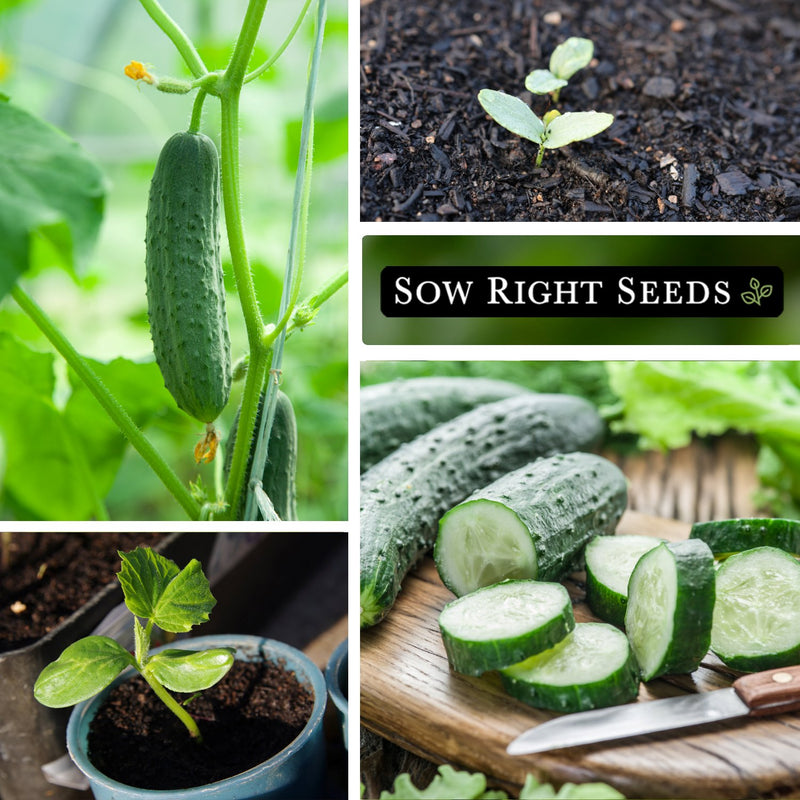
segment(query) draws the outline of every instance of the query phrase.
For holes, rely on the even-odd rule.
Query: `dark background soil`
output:
[[[445,0],[407,4],[396,0],[361,0],[361,218],[366,221],[443,220],[591,220],[779,221],[800,218],[800,63],[800,4],[795,0],[680,0],[674,4],[653,0],[607,0],[566,4],[551,0]],[[571,35],[593,39],[595,61],[575,75],[561,93],[560,111],[598,110],[615,114],[613,126],[589,141],[546,153],[542,169],[533,169],[537,146],[506,131],[487,117],[475,98],[480,88],[493,88],[523,97],[540,117],[550,106],[549,98],[525,92],[524,77],[535,68],[546,68],[553,48]]]
[[[311,713],[314,701],[311,692],[298,682],[295,675],[272,663],[247,663],[237,661],[223,680],[190,701],[187,708],[197,722],[203,737],[202,744],[193,740],[181,722],[159,701],[143,679],[137,676],[113,689],[90,725],[88,744],[91,762],[106,775],[128,785],[149,789],[171,789],[198,786],[224,779],[245,771],[268,759],[286,746],[300,733]],[[187,699],[188,695],[175,694],[179,701]]]

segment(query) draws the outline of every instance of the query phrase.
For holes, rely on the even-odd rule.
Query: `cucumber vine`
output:
[[[308,15],[313,0],[303,1],[289,32],[273,53],[255,69],[247,71],[266,10],[267,0],[249,0],[229,62],[223,70],[209,70],[190,37],[156,0],[139,0],[144,10],[174,45],[192,76],[187,80],[157,74],[151,65],[132,60],[125,68],[125,75],[165,93],[187,95],[196,91],[188,126],[190,133],[200,132],[204,102],[213,97],[221,103],[220,168],[222,202],[232,269],[243,316],[248,347],[243,362],[244,384],[232,459],[226,486],[222,486],[221,470],[217,470],[214,489],[201,489],[201,482],[187,487],[85,360],[33,300],[18,284],[11,294],[68,363],[191,519],[232,518],[246,496],[245,519],[256,519],[261,505],[258,499],[274,410],[286,336],[312,322],[321,305],[348,281],[345,269],[304,301],[300,297],[306,242],[312,159],[313,110],[326,17],[327,0],[316,0],[315,30],[306,79],[305,98],[287,258],[278,320],[267,322],[260,311],[249,260],[241,207],[239,150],[240,98],[244,86],[267,72],[289,46]],[[263,390],[265,397],[260,430],[255,430],[259,398]],[[213,446],[213,432],[205,432],[209,447],[200,448],[204,460]],[[247,474],[248,455],[255,436],[255,448],[251,472]],[[103,504],[97,501],[98,517]]]

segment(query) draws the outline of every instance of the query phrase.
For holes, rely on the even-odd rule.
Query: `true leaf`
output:
[[[44,239],[66,269],[71,270],[85,261],[95,242],[102,217],[105,193],[105,182],[101,171],[76,143],[52,126],[8,102],[0,102],[0,189],[0,276],[0,298],[6,295],[21,274],[30,267],[37,241]]]
[[[478,100],[486,112],[498,123],[513,133],[529,140],[540,143],[544,132],[544,124],[534,113],[527,104],[517,97],[496,90],[482,89],[478,95]]]
[[[525,80],[525,85],[528,90],[535,94],[546,94],[557,90],[567,85],[567,81],[557,77],[549,70],[538,69],[530,73]]]
[[[138,547],[128,553],[120,552],[121,568],[118,577],[128,609],[136,616],[150,619],[155,617],[158,605],[172,580],[179,574],[179,568],[175,563],[157,553],[150,548]]]
[[[178,692],[192,692],[201,691],[212,686],[225,676],[233,664],[235,650],[231,648],[217,648],[204,651],[191,651],[174,649],[164,650],[154,654],[149,660],[145,669],[152,674],[168,689]]]
[[[543,146],[549,149],[555,149],[576,141],[587,139],[601,132],[610,126],[614,120],[613,115],[604,112],[591,111],[587,112],[569,112],[554,118],[546,128]]]
[[[164,590],[159,599],[152,618],[161,629],[171,632],[187,632],[195,625],[205,622],[209,619],[209,614],[216,602],[210,590],[209,583],[202,570],[202,566],[196,559],[192,559],[174,578]]]
[[[134,658],[118,643],[106,636],[89,636],[78,641],[67,647],[57,660],[46,666],[39,675],[34,686],[34,695],[38,701],[47,706],[57,708],[70,706],[89,698],[107,686],[126,667],[134,664]]]
[[[551,56],[549,64],[550,72],[558,78],[567,80],[578,71],[589,64],[593,55],[593,44],[591,40],[577,37],[570,37],[564,42],[557,46]]]

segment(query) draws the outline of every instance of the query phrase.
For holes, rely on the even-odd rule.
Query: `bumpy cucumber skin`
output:
[[[528,530],[534,542],[538,565],[536,579],[544,581],[558,581],[578,566],[584,546],[595,536],[613,534],[627,504],[627,480],[617,466],[603,457],[590,453],[564,453],[541,459],[505,475],[489,485],[476,491],[462,503],[460,507],[482,501],[496,502],[512,510]],[[437,539],[434,555],[438,568],[442,559],[441,540]],[[446,573],[440,569],[440,576],[450,590],[457,594],[456,588],[448,584]],[[446,518],[446,513],[440,522],[440,529]]]
[[[215,145],[208,137],[199,133],[181,132],[172,136],[162,148],[151,183],[147,214],[146,247],[146,277],[149,320],[155,355],[167,388],[180,408],[201,422],[213,423],[228,402],[231,383],[231,356],[220,253],[219,213],[219,161]]]
[[[730,653],[724,652],[722,648],[715,647],[713,627],[712,630],[711,649],[728,667],[745,672],[755,672],[786,667],[800,664],[800,645],[777,653],[753,654]],[[798,577],[800,582],[800,566],[794,558],[782,549],[769,546],[755,547],[750,551],[743,551],[730,556],[720,567],[717,576],[717,583],[720,588],[724,587],[724,571],[736,569],[737,563],[749,557],[748,552],[767,550],[773,550],[785,557],[793,567],[797,567]],[[717,590],[717,603],[724,602],[720,589]]]
[[[708,544],[715,556],[721,556],[754,548],[760,546],[772,546],[793,554],[800,555],[800,521],[788,519],[772,518],[738,518],[697,523],[692,526],[690,538],[703,540]]]
[[[388,613],[396,598],[403,578],[412,565],[433,546],[441,515],[473,491],[535,458],[561,452],[592,449],[600,443],[604,429],[603,422],[592,405],[581,398],[567,395],[541,394],[524,394],[479,407],[433,429],[401,447],[362,475],[361,482],[360,596],[361,602],[360,625],[364,627],[376,624]]]
[[[522,386],[510,382],[478,377],[432,376],[398,380],[362,387],[360,394],[360,456],[362,473],[406,442],[440,424],[483,404],[507,398],[528,391]]]
[[[600,681],[564,686],[548,684],[524,678],[513,668],[501,671],[501,680],[506,693],[534,707],[568,713],[612,706],[630,702],[637,697],[639,689],[639,678],[638,667],[632,652],[628,649],[628,657],[613,674]],[[578,623],[573,633],[578,632],[583,625],[601,625],[612,628],[605,623]],[[614,632],[624,637],[620,631],[613,627]]]
[[[550,648],[563,639],[575,626],[574,615],[568,593],[561,584],[551,584],[562,590],[564,595],[564,605],[561,613],[533,631],[513,637],[475,642],[452,635],[441,623],[442,614],[454,603],[466,601],[466,596],[453,601],[445,607],[440,615],[440,630],[448,661],[455,671],[465,675],[478,676],[488,671],[507,667]],[[476,590],[472,596],[494,588],[491,586]],[[504,585],[526,583],[523,581],[505,581]]]
[[[278,391],[273,422],[268,447],[268,454],[262,477],[262,486],[272,503],[278,517],[284,521],[292,521],[297,519],[296,502],[296,478],[298,441],[296,419],[293,406],[289,397],[283,391]],[[239,418],[238,408],[232,427],[232,434],[225,447],[224,473],[226,481],[229,474],[235,445]],[[264,393],[259,398],[255,427],[255,432],[259,430],[263,408]],[[255,436],[249,451],[246,473],[249,480],[254,454]],[[243,519],[247,497],[243,492],[243,497],[236,518]]]
[[[666,543],[651,550],[642,557],[633,572],[646,568],[646,560],[661,547],[669,548],[675,558],[677,567],[677,589],[676,606],[673,619],[673,630],[681,631],[681,635],[673,638],[658,667],[649,674],[642,674],[642,679],[646,681],[665,674],[693,673],[709,650],[715,598],[715,572],[712,552],[706,543],[698,539],[688,539],[683,541]],[[629,594],[626,621],[627,628],[627,613],[635,599]]]

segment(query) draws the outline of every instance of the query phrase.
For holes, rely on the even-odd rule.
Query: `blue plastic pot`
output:
[[[325,678],[328,688],[329,695],[337,711],[342,729],[343,738],[345,749],[348,745],[347,729],[348,725],[348,699],[347,695],[348,665],[348,640],[344,639],[337,647],[328,662],[325,672]]]
[[[74,707],[67,729],[67,745],[69,753],[76,765],[87,777],[96,800],[246,800],[289,798],[308,799],[322,796],[326,765],[322,722],[327,699],[325,681],[321,672],[301,651],[277,641],[251,636],[216,635],[183,640],[169,646],[184,649],[203,649],[227,646],[236,648],[236,660],[254,661],[267,660],[278,663],[296,674],[298,680],[314,693],[314,706],[307,725],[292,743],[270,759],[247,771],[215,783],[181,790],[149,790],[125,785],[106,776],[94,767],[87,755],[87,736],[90,723],[111,688],[105,690],[95,697]],[[126,671],[111,686],[131,677],[132,671]]]

